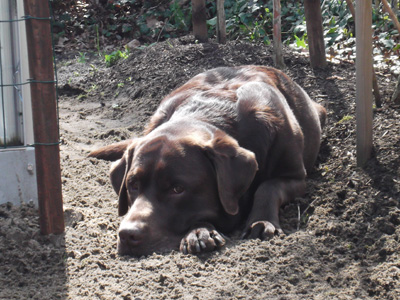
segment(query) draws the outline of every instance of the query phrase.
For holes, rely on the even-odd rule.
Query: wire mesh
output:
[[[26,15],[17,17],[16,0],[6,0],[8,5],[10,18],[2,19],[1,17],[8,12],[3,11],[0,15],[0,45],[0,149],[20,147],[33,147],[39,143],[27,143],[24,134],[24,114],[29,114],[32,112],[24,110],[23,102],[30,100],[25,98],[22,92],[22,88],[33,83],[46,84],[56,84],[57,114],[58,115],[57,71],[54,49],[53,30],[53,25],[54,19],[50,1],[48,1],[51,14],[51,18],[44,18]],[[50,22],[51,28],[51,37],[53,44],[53,57],[55,78],[49,78],[49,80],[39,81],[34,78],[30,78],[24,81],[21,75],[21,67],[29,68],[26,66],[21,66],[21,52],[19,50],[21,39],[26,38],[19,33],[18,26],[19,22],[25,22],[30,19],[41,20],[45,22]],[[45,144],[41,143],[40,145],[52,145],[59,144],[59,140]],[[7,37],[11,42],[6,42]]]

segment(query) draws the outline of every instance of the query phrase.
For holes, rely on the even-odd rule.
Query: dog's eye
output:
[[[139,183],[137,182],[132,182],[129,184],[129,188],[130,192],[137,192],[139,189]]]
[[[180,194],[184,192],[184,188],[182,186],[178,185],[174,186],[173,185],[172,192],[175,194]]]

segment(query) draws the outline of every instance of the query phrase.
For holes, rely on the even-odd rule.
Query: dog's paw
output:
[[[181,241],[180,246],[180,251],[184,254],[197,254],[212,251],[216,249],[220,248],[224,246],[226,242],[222,235],[215,230],[203,227],[201,228],[194,229],[187,234]]]
[[[256,239],[258,238],[262,240],[266,240],[270,239],[275,236],[283,235],[284,233],[281,228],[275,226],[271,223],[268,221],[258,221],[253,223],[244,231],[242,235],[242,239]]]

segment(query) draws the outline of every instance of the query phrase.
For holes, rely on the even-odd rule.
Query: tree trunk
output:
[[[206,11],[205,0],[192,0],[192,15],[193,33],[195,37],[199,42],[203,43],[208,41],[208,37],[206,19]]]
[[[217,0],[217,37],[218,43],[225,44],[226,42],[226,26],[225,22],[226,22],[224,6],[224,0]]]
[[[311,66],[314,68],[322,68],[327,65],[323,32],[322,19],[322,15],[321,8],[319,0],[305,0],[304,3],[305,14],[307,31],[309,47]]]
[[[280,0],[273,0],[273,10],[274,14],[273,25],[273,35],[274,57],[274,62],[276,67],[280,69],[284,69],[284,63],[282,51],[281,34],[281,7]]]

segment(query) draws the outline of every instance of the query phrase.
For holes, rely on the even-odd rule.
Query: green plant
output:
[[[302,38],[300,38],[296,35],[294,35],[295,38],[295,42],[294,43],[297,48],[304,48],[304,49],[308,48],[306,43],[305,39],[307,35],[305,34],[303,34]]]
[[[91,93],[97,90],[98,89],[98,85],[94,84],[95,85],[92,85],[88,91],[88,93]]]
[[[77,100],[82,100],[88,97],[87,96],[86,94],[80,94],[77,98]]]
[[[104,59],[105,59],[106,66],[109,67],[113,65],[120,59],[126,59],[129,55],[129,51],[127,47],[125,51],[117,50],[108,55],[106,54]]]
[[[79,56],[77,58],[78,63],[86,63],[87,59],[86,54],[86,52],[79,52]]]
[[[98,69],[94,64],[90,64],[90,66],[92,69],[94,73],[98,71]]]
[[[188,30],[191,23],[191,14],[187,14],[181,6],[180,1],[174,0],[170,5],[170,10],[171,14],[169,20],[170,23],[175,25],[176,29],[181,30]]]
[[[305,277],[307,278],[312,277],[313,273],[313,271],[309,269],[306,269],[304,272]]]
[[[272,8],[270,4],[263,1],[258,1],[256,0],[251,2],[244,0],[237,1],[225,1],[226,19],[226,27],[229,38],[233,39],[241,37],[253,42],[261,40],[266,44],[270,44],[270,36],[272,36],[272,29],[269,25],[272,20]],[[208,23],[210,31],[214,31],[214,27],[216,26],[216,18],[212,18]]]
[[[346,115],[342,117],[343,118],[336,123],[339,124],[352,120],[354,117],[352,116]]]
[[[99,28],[97,24],[95,25],[96,37],[96,47],[98,55],[101,56],[100,45],[100,41]]]

